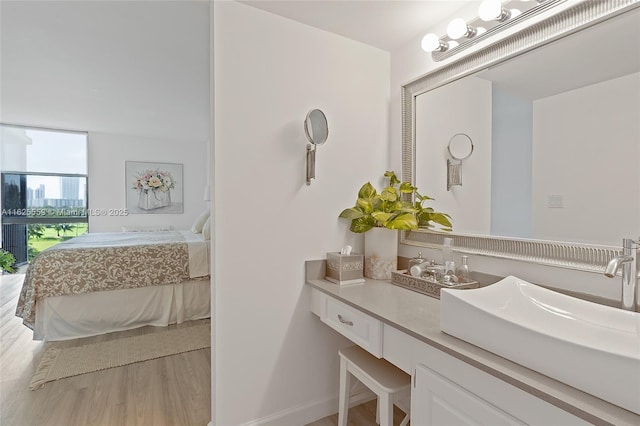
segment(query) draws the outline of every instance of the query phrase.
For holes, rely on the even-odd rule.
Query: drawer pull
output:
[[[343,324],[350,326],[352,326],[355,324],[352,321],[346,320],[339,314],[337,316],[339,321]]]

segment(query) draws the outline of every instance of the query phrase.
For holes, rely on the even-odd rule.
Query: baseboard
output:
[[[245,423],[243,426],[296,426],[305,425],[338,412],[338,396],[328,398],[314,401],[304,404],[295,406],[262,418]],[[351,396],[350,406],[358,405],[369,401],[376,398],[376,395],[368,389],[363,390]]]

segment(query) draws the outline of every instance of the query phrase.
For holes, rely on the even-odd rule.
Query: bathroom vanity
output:
[[[367,279],[365,283],[340,286],[324,280],[325,261],[306,261],[306,280],[311,289],[312,311],[327,325],[376,356],[387,360],[412,376],[411,424],[422,425],[457,424],[516,424],[561,425],[595,424],[640,425],[640,416],[444,333],[440,329],[440,300],[399,287],[385,281]]]

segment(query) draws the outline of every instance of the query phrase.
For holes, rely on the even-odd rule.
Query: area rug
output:
[[[63,348],[54,347],[47,349],[29,385],[29,389],[34,390],[41,388],[48,382],[64,378],[172,355],[210,347],[210,322],[201,324],[117,339],[75,347]]]

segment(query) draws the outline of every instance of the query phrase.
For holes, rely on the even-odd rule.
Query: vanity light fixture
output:
[[[478,14],[480,18],[484,21],[488,22],[493,21],[503,22],[507,20],[511,17],[511,12],[507,9],[503,7],[501,0],[483,0],[479,7]]]
[[[421,44],[423,50],[427,52],[440,51],[446,51],[449,47],[449,43],[443,41],[439,39],[437,35],[433,33],[429,33],[423,37]]]
[[[436,61],[441,61],[477,43],[482,40],[544,11],[568,0],[483,0],[478,9],[478,17],[470,21],[459,18],[453,19],[447,26],[447,34],[441,38],[432,33],[425,35],[421,43],[422,50],[432,53],[432,58]]]

